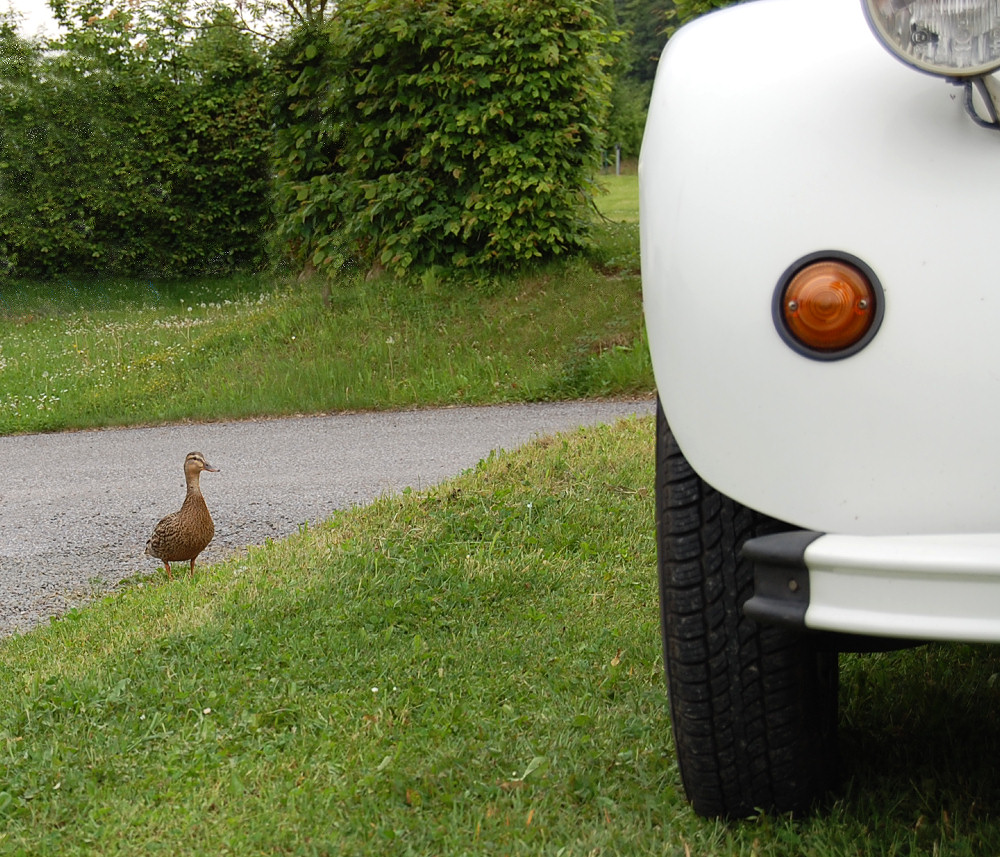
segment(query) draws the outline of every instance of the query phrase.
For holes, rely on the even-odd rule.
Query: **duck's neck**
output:
[[[195,473],[187,477],[187,496],[192,497],[201,496],[199,473]]]

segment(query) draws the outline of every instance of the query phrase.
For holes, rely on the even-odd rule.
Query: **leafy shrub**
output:
[[[274,145],[274,205],[277,219],[273,235],[275,256],[285,256],[300,269],[311,269],[313,256],[328,269],[338,258],[336,247],[342,224],[339,202],[341,183],[336,180],[344,134],[336,112],[336,99],[329,97],[334,73],[335,41],[318,25],[303,26],[275,48],[274,57],[280,83],[273,106],[275,132]]]
[[[138,37],[129,15],[112,13],[72,28],[53,55],[34,51],[9,29],[0,34],[1,81],[6,97],[0,101],[0,273],[47,277],[61,272],[133,274],[220,271],[262,264],[265,249],[263,237],[269,227],[270,147],[268,69],[252,41],[232,26],[231,14],[221,9],[196,37],[158,44]]]
[[[301,34],[286,53],[287,86],[277,124],[289,132],[279,135],[276,157],[278,221],[276,237],[294,259],[328,271],[351,257],[400,275],[433,273],[446,269],[503,270],[534,260],[570,253],[586,245],[589,228],[590,181],[598,166],[609,93],[608,23],[589,2],[569,0],[375,0],[341,7],[339,15],[323,28]]]

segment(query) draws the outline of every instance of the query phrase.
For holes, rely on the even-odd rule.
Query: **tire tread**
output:
[[[657,535],[664,656],[675,744],[684,788],[696,811],[704,816],[745,817],[759,811],[803,811],[831,785],[836,770],[836,654],[812,648],[803,636],[792,631],[760,626],[742,615],[742,605],[753,592],[752,565],[738,556],[740,547],[748,538],[789,528],[741,505],[711,488],[691,468],[674,439],[660,405],[657,417]]]

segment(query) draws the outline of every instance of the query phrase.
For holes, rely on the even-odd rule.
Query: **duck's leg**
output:
[[[190,575],[192,578],[194,577],[195,559],[190,560]]]
[[[168,580],[172,580],[171,568],[169,562],[165,560],[163,560],[166,571],[167,572]]]

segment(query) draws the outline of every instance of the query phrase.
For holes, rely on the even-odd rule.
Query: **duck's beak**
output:
[[[221,472],[218,468],[211,466],[206,460],[204,463],[204,470],[211,472]]]

